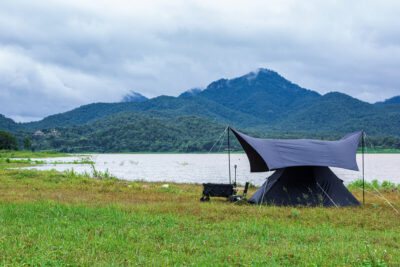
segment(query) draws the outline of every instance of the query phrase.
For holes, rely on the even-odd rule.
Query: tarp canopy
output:
[[[235,135],[245,151],[248,157],[250,164],[251,172],[264,172],[288,167],[303,166],[317,166],[336,167],[358,171],[358,166],[356,160],[356,153],[362,135],[362,131],[349,134],[337,141],[326,141],[306,139],[287,140],[285,139],[263,139],[251,137],[230,128]]]

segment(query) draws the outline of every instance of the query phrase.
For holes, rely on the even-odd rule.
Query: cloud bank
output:
[[[272,69],[303,87],[323,93],[331,91],[340,91],[369,102],[379,101],[400,94],[400,82],[398,75],[400,68],[400,2],[363,0],[355,1],[224,1],[194,1],[180,0],[160,1],[86,0],[6,0],[0,2],[0,113],[20,121],[34,120],[92,102],[117,102],[130,90],[137,91],[146,96],[151,97],[163,94],[176,95],[189,88],[202,87],[221,77],[229,78],[238,76],[260,67]]]

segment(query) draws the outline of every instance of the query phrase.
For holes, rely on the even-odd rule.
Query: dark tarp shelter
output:
[[[249,200],[250,203],[264,204],[264,203],[277,205],[336,206],[358,206],[359,202],[347,189],[343,184],[343,181],[336,176],[328,167],[336,167],[358,171],[356,156],[357,149],[362,135],[362,131],[349,134],[337,141],[327,141],[303,139],[293,140],[283,140],[263,139],[251,137],[232,129],[231,129],[245,151],[249,159],[251,172],[263,172],[276,170]]]

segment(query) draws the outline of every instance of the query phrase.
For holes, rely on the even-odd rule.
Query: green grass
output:
[[[396,154],[400,153],[400,149],[385,149],[381,148],[377,149],[366,148],[364,152],[366,154]],[[361,154],[362,152],[361,148],[360,147],[357,151],[358,154]]]
[[[0,163],[0,265],[103,265],[176,266],[186,265],[201,266],[385,266],[398,266],[400,262],[400,216],[376,194],[368,194],[366,206],[347,208],[266,207],[233,204],[214,197],[208,204],[199,201],[202,189],[201,185],[176,184],[170,183],[168,188],[161,187],[162,183],[128,182],[101,175],[102,179],[94,179],[87,174],[79,175],[72,171],[62,173],[53,171],[17,170],[8,167],[24,166],[20,163]],[[394,186],[378,184],[385,197],[398,209],[400,208],[400,195]],[[356,183],[350,187],[355,196],[360,199],[362,192]],[[250,194],[257,189],[252,188]]]
[[[18,163],[30,165],[35,164],[50,164],[54,165],[61,164],[94,164],[94,163],[89,156],[81,157],[80,159],[71,161],[53,161],[49,163],[43,160],[33,160],[30,158],[46,158],[67,157],[71,157],[73,154],[64,154],[56,152],[48,151],[37,152],[25,151],[1,150],[0,151],[0,163]]]
[[[26,159],[20,159],[0,158],[0,163],[14,163],[33,164],[49,164],[53,165],[62,164],[94,164],[94,162],[89,159],[85,158],[83,158],[80,160],[76,160],[68,162],[64,161],[55,161],[49,162],[42,160],[31,160],[30,158]]]
[[[364,188],[366,189],[377,189],[381,191],[387,192],[388,191],[395,191],[400,190],[400,184],[396,185],[397,184],[387,181],[380,182],[377,180],[373,180],[370,182],[364,182]],[[353,182],[352,182],[346,186],[350,189],[350,190],[361,189],[363,188],[363,181],[361,180],[357,180]]]
[[[51,201],[40,201],[33,203],[0,205],[0,215],[3,263],[16,264],[49,265],[66,264],[77,265],[110,264],[123,265],[201,265],[244,265],[248,266],[273,265],[317,265],[324,266],[336,264],[345,265],[380,263],[397,263],[393,258],[398,256],[398,233],[395,229],[357,230],[353,228],[363,228],[364,221],[355,223],[357,227],[345,226],[339,227],[329,222],[329,216],[335,216],[331,212],[322,216],[305,211],[294,217],[286,215],[282,218],[276,218],[254,207],[245,207],[258,216],[247,218],[222,218],[216,214],[214,219],[202,212],[198,215],[184,214],[175,214],[171,205],[159,204],[157,209],[154,205],[123,207],[117,205],[95,206],[62,204]],[[212,210],[216,209],[220,212],[233,212],[232,208],[222,204],[207,204],[204,209]],[[308,225],[311,216],[322,217],[323,224]],[[189,205],[179,205],[186,209],[191,209]],[[277,208],[275,212],[283,210]]]
[[[121,153],[108,152],[100,153],[101,154],[227,154],[227,150],[221,150],[223,151],[213,152],[215,151],[209,152],[200,151],[192,152],[178,152],[180,151],[173,152],[175,151],[169,152],[119,152]],[[400,149],[367,149],[363,152],[366,154],[400,154]],[[245,152],[241,150],[235,150],[230,152],[232,153],[230,154],[244,154]],[[85,152],[85,154],[100,154],[98,153],[100,152]],[[360,154],[362,153],[362,150],[358,148],[357,153]]]
[[[51,151],[41,151],[35,152],[27,151],[19,150],[21,151],[7,150],[0,150],[0,158],[39,158],[62,157],[70,157],[75,155],[62,153]],[[184,152],[129,152],[115,153],[107,152],[101,154],[227,154],[227,151],[222,151],[218,152],[194,152],[190,153]],[[365,154],[393,153],[394,154],[400,153],[400,149],[366,149]],[[231,151],[232,154],[241,154],[246,153],[243,151]],[[85,154],[100,154],[97,152],[85,152]],[[359,155],[361,152],[361,148],[358,151]],[[90,164],[90,162],[87,163]]]
[[[65,154],[52,151],[44,151],[34,152],[22,150],[14,151],[16,150],[0,150],[0,158],[41,158],[60,157],[68,157],[72,155],[68,154]]]

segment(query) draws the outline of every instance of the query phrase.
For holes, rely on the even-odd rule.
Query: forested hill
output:
[[[48,135],[35,138],[35,148],[39,149],[56,149],[63,152],[127,152],[131,151],[140,152],[184,152],[209,151],[218,138],[224,132],[225,126],[207,119],[191,116],[184,116],[172,118],[159,118],[132,112],[122,112],[124,113],[113,114],[93,122],[81,126],[67,127],[60,127],[56,128],[58,136]],[[226,139],[220,141],[225,143],[222,147],[219,142],[212,151],[224,150],[226,147]],[[239,148],[234,141],[233,145]]]
[[[12,132],[17,130],[21,128],[22,128],[19,124],[15,123],[12,119],[8,118],[7,119],[4,115],[0,114],[0,130],[12,131]]]
[[[72,126],[81,125],[109,115],[125,111],[135,112],[162,117],[174,117],[186,115],[193,115],[208,118],[217,121],[221,123],[237,125],[244,127],[262,125],[265,121],[244,113],[228,108],[213,101],[203,98],[179,98],[168,96],[160,96],[144,102],[108,103],[96,103],[83,106],[67,112],[50,116],[40,121],[22,124],[25,128],[33,130],[35,129],[52,128],[62,126]]]
[[[83,125],[64,127],[57,127],[51,130],[43,130],[44,136],[33,136],[33,150],[56,150],[62,152],[209,152],[223,152],[227,147],[227,134],[223,132],[226,126],[211,120],[194,116],[162,117],[156,117],[146,114],[131,112],[123,112],[109,115]],[[263,134],[239,129],[252,136],[258,137],[281,138],[298,138],[305,137],[321,139],[337,140],[342,137],[340,134],[300,132],[291,133],[278,131],[263,132]],[[376,147],[400,149],[400,139],[392,138],[379,138],[373,137],[368,139],[368,143]],[[231,139],[231,147],[235,150],[242,150],[235,137]],[[21,132],[17,132],[17,136],[22,137]]]
[[[400,136],[400,104],[398,107],[389,105],[374,105],[364,102],[341,93],[334,92],[324,95],[311,104],[295,112],[280,124],[282,128],[285,125],[292,125],[297,128],[291,130],[299,130],[306,131],[312,129],[316,129],[321,132],[332,132],[343,133],[357,131],[363,129],[370,135],[377,136]]]
[[[369,135],[381,138],[391,136],[396,140],[400,137],[400,104],[396,104],[397,98],[395,97],[382,103],[370,104],[342,93],[334,92],[323,95],[301,87],[287,80],[274,71],[263,69],[233,79],[223,79],[213,82],[203,90],[195,89],[182,93],[179,97],[161,96],[150,99],[141,98],[137,101],[114,103],[95,103],[83,106],[67,112],[47,117],[40,121],[28,123],[16,123],[0,115],[0,129],[18,132],[22,135],[21,130],[30,135],[37,130],[46,130],[61,127],[63,133],[67,134],[64,139],[61,135],[53,138],[61,140],[67,145],[68,137],[74,146],[82,133],[81,147],[85,142],[98,148],[100,144],[93,144],[100,135],[104,136],[108,134],[111,139],[118,131],[116,129],[100,133],[103,123],[107,124],[111,120],[117,120],[120,115],[122,120],[128,120],[129,114],[135,114],[134,118],[138,119],[141,114],[140,121],[149,120],[156,125],[155,121],[159,122],[159,127],[178,128],[181,118],[189,118],[201,122],[198,126],[198,130],[204,131],[205,135],[210,137],[210,141],[216,139],[211,130],[216,125],[229,125],[264,136],[285,137],[313,137],[335,138],[349,132],[364,129]],[[121,142],[129,143],[124,139],[135,138],[141,130],[145,133],[145,128],[135,128],[135,136],[127,134],[119,137]],[[83,137],[90,134],[85,129],[98,133],[92,140]],[[178,135],[179,142],[173,144],[182,147],[180,142],[190,144]],[[142,143],[144,148],[154,151],[154,147]],[[390,141],[391,147],[396,146],[397,141]],[[138,147],[130,147],[130,151],[136,151]],[[102,142],[104,150],[108,144]],[[130,129],[127,133],[134,134]],[[122,128],[123,124],[117,124]]]

